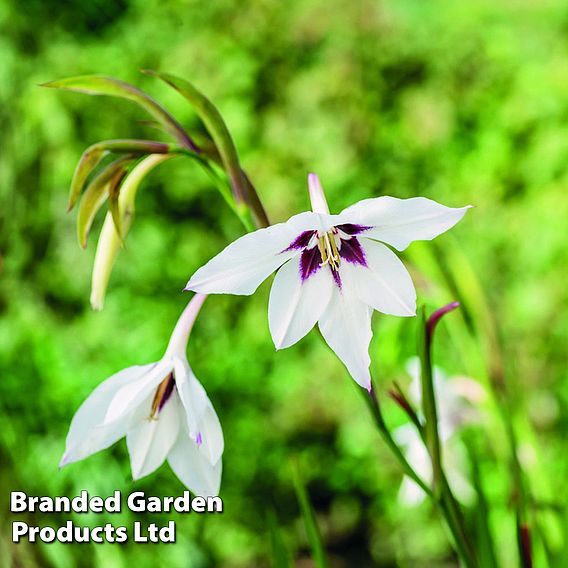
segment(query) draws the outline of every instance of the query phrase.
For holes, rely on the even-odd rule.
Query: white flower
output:
[[[439,433],[442,446],[443,467],[451,487],[460,501],[466,504],[473,502],[476,494],[467,477],[467,458],[465,448],[457,435],[460,428],[465,425],[479,422],[481,418],[479,410],[475,405],[484,402],[486,395],[485,391],[479,383],[469,377],[447,377],[441,369],[435,366],[433,378],[437,404]],[[430,455],[414,425],[406,424],[394,430],[393,437],[403,448],[406,459],[417,474],[428,483],[432,483],[433,473]],[[400,487],[399,498],[402,503],[412,506],[422,502],[425,495],[422,489],[411,479],[405,476]],[[413,378],[409,391],[409,396],[414,405],[421,406],[420,362],[418,358],[412,358],[407,364],[407,371]]]
[[[465,504],[471,504],[475,498],[475,492],[467,477],[467,458],[465,448],[458,438],[454,437],[443,441],[442,455],[443,467],[450,486],[458,499]],[[431,484],[433,475],[430,455],[414,426],[410,424],[405,424],[394,431],[393,436],[397,443],[403,447],[406,459],[414,470],[427,484]],[[417,506],[425,499],[425,493],[411,478],[405,476],[401,484],[398,497],[401,503],[410,506]]]
[[[294,216],[286,222],[250,233],[236,240],[194,274],[185,288],[203,293],[225,293],[249,295],[273,272],[278,269],[270,294],[269,307],[269,326],[276,349],[289,347],[305,336],[317,322],[324,338],[359,384],[370,389],[369,357],[368,348],[372,336],[371,317],[373,310],[399,316],[414,316],[416,295],[412,281],[403,264],[387,245],[402,251],[414,240],[429,240],[449,229],[463,217],[468,208],[449,208],[425,198],[398,199],[386,196],[363,200],[335,215],[330,214],[320,182],[314,173],[307,176],[313,212],[305,212]]]
[[[486,399],[486,391],[480,383],[471,378],[463,376],[456,376],[448,377],[441,368],[434,366],[433,371],[433,382],[438,413],[438,426],[441,439],[446,441],[463,426],[469,424],[481,422],[479,407]],[[409,389],[410,400],[417,406],[421,406],[422,391],[420,375],[420,361],[418,357],[413,357],[406,362],[406,369],[412,380]]]
[[[66,450],[59,467],[85,458],[113,444],[126,435],[133,479],[138,479],[151,473],[163,464],[166,459],[176,475],[188,489],[201,496],[216,496],[219,491],[222,466],[221,457],[224,445],[223,435],[218,418],[206,393],[189,366],[185,352],[190,331],[206,296],[196,295],[190,302],[177,322],[164,356],[159,362],[125,369],[113,375],[96,388],[74,415],[66,441]]]

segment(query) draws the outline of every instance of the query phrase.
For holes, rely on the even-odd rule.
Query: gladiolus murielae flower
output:
[[[66,442],[66,449],[60,467],[79,460],[108,447],[126,435],[133,479],[138,479],[155,471],[166,459],[174,472],[184,485],[198,496],[213,496],[219,493],[222,465],[221,458],[224,442],[219,420],[205,391],[191,370],[186,355],[187,342],[192,327],[206,296],[196,295],[190,302],[178,320],[163,358],[158,362],[124,369],[104,381],[81,406],[73,418]]]
[[[371,389],[369,345],[372,336],[371,317],[373,310],[397,316],[415,316],[416,293],[410,275],[402,263],[387,244],[402,252],[414,240],[429,240],[451,228],[462,218],[468,207],[450,208],[425,198],[398,199],[386,196],[363,200],[347,208],[337,215],[331,215],[318,176],[310,173],[308,180],[312,211],[295,215],[286,222],[250,233],[233,242],[192,276],[185,289],[208,294],[219,293],[250,295],[273,271],[278,270],[271,289],[269,304],[269,326],[276,349],[289,347],[305,336],[317,322],[325,340],[345,365],[352,376],[362,386]]]
[[[486,392],[479,383],[469,377],[447,377],[440,368],[435,367],[433,379],[436,393],[438,412],[438,424],[440,439],[443,445],[443,466],[448,477],[448,481],[456,495],[464,503],[471,503],[475,497],[475,492],[467,478],[467,462],[466,451],[458,436],[460,429],[468,424],[474,424],[482,421],[479,406],[486,399]],[[415,427],[409,423],[396,429],[393,433],[395,440],[403,447],[406,458],[414,470],[423,480],[431,482],[433,475],[431,459],[428,451]],[[399,496],[400,501],[407,505],[417,505],[423,501],[425,495],[421,488],[409,477],[405,477],[400,487]],[[407,370],[413,379],[409,391],[410,399],[417,405],[421,405],[420,364],[418,358],[412,358],[407,365]]]

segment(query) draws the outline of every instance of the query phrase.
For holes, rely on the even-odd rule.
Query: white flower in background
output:
[[[461,376],[448,378],[441,369],[435,366],[433,378],[437,404],[440,441],[442,445],[442,462],[450,485],[459,500],[466,504],[473,502],[476,494],[467,477],[467,458],[465,448],[457,435],[460,428],[466,425],[480,422],[481,416],[478,405],[486,399],[486,393],[483,387],[473,379]],[[393,438],[403,447],[406,459],[418,475],[428,483],[432,482],[433,474],[430,455],[414,425],[406,424],[393,431]],[[411,479],[405,476],[399,490],[399,498],[402,503],[412,506],[421,503],[425,496],[423,490]],[[413,379],[409,389],[409,397],[416,406],[420,406],[421,400],[420,363],[418,358],[412,358],[407,364],[407,371]]]
[[[286,222],[250,233],[236,240],[194,274],[188,282],[186,289],[208,294],[219,293],[250,295],[273,271],[278,270],[271,289],[269,304],[269,326],[276,349],[289,347],[305,336],[317,322],[325,340],[343,362],[354,379],[361,385],[371,389],[368,348],[372,336],[371,317],[373,310],[397,316],[415,316],[416,293],[408,271],[387,245],[402,251],[414,240],[429,240],[454,226],[464,215],[468,207],[450,208],[425,198],[398,199],[386,196],[363,200],[335,215],[331,215],[319,179],[311,173],[308,178],[312,211],[295,215]]]
[[[225,445],[219,420],[205,391],[194,375],[187,361],[186,348],[190,331],[206,296],[196,295],[190,302],[178,320],[163,358],[157,363],[130,367],[113,375],[96,388],[74,415],[66,441],[66,450],[59,467],[85,458],[113,444],[126,435],[133,479],[138,479],[155,471],[166,459],[177,477],[194,493],[201,496],[218,495],[222,469],[221,456]]]

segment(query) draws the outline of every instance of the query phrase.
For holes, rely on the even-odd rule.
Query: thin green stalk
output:
[[[442,493],[438,498],[432,490],[416,473],[392,437],[383,417],[379,401],[373,387],[368,395],[362,389],[358,389],[365,397],[381,436],[401,466],[404,473],[414,481],[432,500],[443,516],[452,535],[458,555],[464,565],[470,568],[477,568],[477,564],[471,560],[471,554],[466,543],[466,536],[463,529],[463,524],[460,520],[460,516],[456,514],[454,501],[444,476],[442,474]],[[420,437],[425,437],[425,432],[419,428]]]
[[[308,494],[300,475],[297,463],[293,459],[291,465],[293,482],[297,497],[305,524],[306,531],[312,552],[314,564],[319,568],[327,568],[328,565],[324,546],[320,531],[317,523],[314,511],[310,502]]]
[[[420,328],[419,351],[421,364],[420,367],[421,379],[423,412],[425,420],[425,428],[426,444],[431,457],[433,470],[433,480],[434,492],[437,498],[441,497],[442,485],[442,453],[438,430],[438,417],[434,389],[431,356],[430,342],[428,335],[425,312],[424,306],[420,315],[421,323]]]
[[[477,494],[476,517],[478,549],[479,562],[485,567],[490,568],[497,568],[498,564],[495,549],[495,542],[489,524],[490,507],[484,490],[477,452],[473,437],[469,437],[466,441],[466,447],[471,465],[472,469],[472,482]]]
[[[442,470],[442,480],[441,478],[442,490],[441,501],[443,505],[443,509],[446,513],[445,515],[446,521],[451,529],[460,552],[461,561],[469,568],[476,568],[478,564],[475,553],[469,540],[464,518],[460,507],[452,492],[445,475]]]
[[[463,563],[469,568],[476,568],[478,565],[474,550],[470,544],[464,518],[460,507],[452,492],[443,469],[442,452],[438,428],[438,419],[433,376],[432,353],[432,341],[434,329],[438,322],[445,314],[459,306],[459,303],[452,303],[437,311],[427,320],[424,306],[420,314],[419,340],[418,349],[421,365],[422,405],[425,422],[424,430],[426,445],[432,460],[434,494],[435,498],[441,505],[441,509],[448,525],[454,536],[456,547]]]
[[[399,462],[405,474],[409,476],[415,483],[417,483],[424,492],[432,498],[433,494],[430,488],[415,472],[408,462],[397,444],[392,437],[389,430],[386,425],[377,396],[373,387],[368,394],[363,390],[359,388],[358,389],[363,395],[371,411],[381,436],[395,457]]]
[[[183,154],[189,156],[200,164],[209,176],[221,194],[226,203],[237,216],[245,228],[249,232],[255,230],[255,226],[249,209],[247,205],[243,203],[237,204],[234,199],[230,187],[224,179],[219,176],[207,158],[184,147],[177,146],[171,148],[171,153]]]

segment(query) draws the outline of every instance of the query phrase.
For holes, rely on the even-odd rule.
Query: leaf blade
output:
[[[82,192],[85,183],[89,175],[104,158],[109,154],[113,152],[125,152],[139,154],[162,153],[166,153],[174,149],[173,145],[150,140],[126,139],[118,139],[114,140],[107,140],[96,143],[88,147],[82,155],[75,169],[70,187],[68,201],[68,211],[72,210]]]
[[[190,102],[205,125],[207,130],[218,148],[221,159],[226,169],[238,203],[246,201],[247,189],[242,173],[236,148],[227,126],[216,106],[190,82],[172,75],[151,70],[143,70],[143,73],[157,77],[176,90]]]
[[[80,203],[77,218],[77,235],[79,243],[82,248],[86,248],[87,241],[92,223],[97,213],[103,204],[107,197],[109,188],[118,177],[123,176],[127,166],[132,162],[135,156],[130,155],[126,155],[114,161],[97,174],[85,191]]]
[[[196,146],[180,124],[156,101],[145,92],[124,81],[110,77],[98,75],[77,76],[49,82],[41,86],[60,89],[91,95],[102,95],[118,97],[135,102],[163,126],[168,133],[174,137],[179,144],[197,152]]]
[[[292,463],[292,471],[293,483],[304,521],[308,538],[312,552],[314,562],[317,568],[327,568],[327,560],[325,550],[319,529],[316,520],[315,514],[311,505],[307,491],[301,479],[297,463]]]

